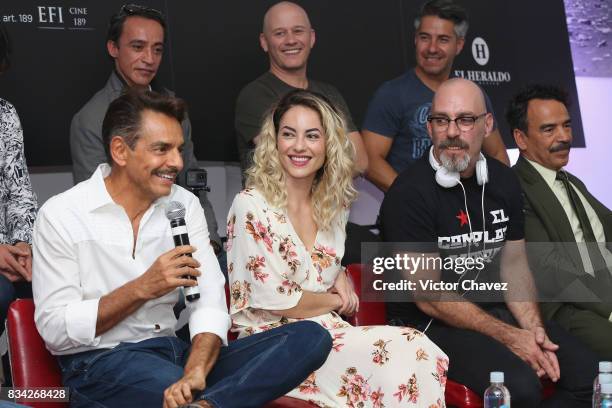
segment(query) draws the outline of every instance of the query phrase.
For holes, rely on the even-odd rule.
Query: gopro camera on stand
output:
[[[198,196],[201,191],[211,192],[207,184],[207,171],[202,168],[191,168],[186,171],[186,185],[192,193]]]

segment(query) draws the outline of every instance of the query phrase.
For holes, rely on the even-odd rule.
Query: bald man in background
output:
[[[257,144],[263,116],[272,105],[289,92],[295,89],[305,89],[322,94],[340,111],[346,122],[347,131],[356,151],[356,172],[363,173],[367,167],[367,157],[360,134],[351,117],[349,109],[342,96],[334,86],[307,78],[307,65],[310,52],[315,43],[315,32],[304,9],[295,3],[284,1],[271,6],[264,15],[262,32],[260,36],[260,46],[269,56],[269,70],[243,88],[238,96],[235,113],[235,126],[242,173],[251,165],[253,150]]]

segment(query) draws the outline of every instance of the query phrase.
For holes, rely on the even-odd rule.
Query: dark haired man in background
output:
[[[568,112],[568,97],[564,90],[553,86],[531,85],[521,90],[510,102],[506,116],[521,154],[514,168],[519,178],[524,194],[526,240],[533,243],[532,269],[541,294],[548,301],[540,303],[545,318],[554,320],[589,346],[603,359],[612,360],[612,244],[612,212],[590,194],[583,182],[563,169],[568,163],[572,138],[571,119]]]
[[[462,7],[449,0],[432,0],[423,5],[414,21],[415,33],[414,39],[416,60],[416,67],[396,79],[383,83],[376,92],[369,104],[362,128],[363,141],[368,155],[369,164],[366,177],[385,193],[397,176],[411,163],[419,159],[432,145],[426,126],[433,96],[438,87],[451,76],[451,70],[454,59],[463,49],[468,28],[467,13]],[[483,147],[484,152],[508,165],[509,160],[499,132],[494,124],[493,132],[485,141]],[[491,103],[485,95],[487,111],[492,113]]]
[[[166,38],[166,22],[164,17],[159,11],[138,5],[123,5],[119,12],[111,17],[107,35],[107,50],[114,63],[113,70],[105,86],[93,96],[73,118],[70,130],[70,142],[73,165],[73,176],[75,184],[87,179],[91,176],[99,164],[106,161],[101,133],[103,118],[110,103],[119,96],[124,89],[130,87],[148,89],[170,95],[174,93],[164,88],[157,88],[154,80],[161,62]],[[205,192],[201,192],[199,197],[209,226],[211,242],[224,270],[226,262],[217,230],[217,224],[214,212]],[[182,155],[186,170],[192,168],[198,167],[191,136],[191,121],[186,117],[181,124],[185,141]],[[179,185],[185,186],[185,173],[181,172],[177,179]]]

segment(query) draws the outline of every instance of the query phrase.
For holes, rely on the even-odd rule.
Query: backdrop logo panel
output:
[[[505,83],[510,83],[512,78],[510,71],[467,69],[469,70],[459,69],[454,70],[454,76],[464,78],[477,83],[480,85],[491,85],[496,86]],[[471,51],[473,59],[478,65],[483,67],[487,65],[491,56],[491,51],[487,43],[483,37],[478,36],[473,39],[471,46]]]
[[[28,7],[25,11],[22,9],[13,9],[0,16],[0,20],[4,23],[19,23],[33,26],[40,30],[91,30],[95,29],[88,24],[88,8],[83,6],[73,6],[41,5],[37,5],[32,8]]]
[[[472,54],[475,60],[478,64],[482,66],[486,65],[489,60],[489,49],[487,44],[485,40],[480,37],[476,37],[472,42]]]

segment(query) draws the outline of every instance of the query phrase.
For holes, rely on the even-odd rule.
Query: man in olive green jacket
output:
[[[567,108],[567,96],[563,90],[553,87],[533,85],[526,88],[514,97],[508,109],[507,118],[521,155],[513,168],[520,179],[524,195],[525,215],[525,236],[531,247],[530,261],[542,300],[541,309],[545,318],[555,320],[599,354],[601,358],[612,359],[612,244],[612,212],[588,192],[586,186],[579,179],[563,170],[568,161],[572,138],[571,123]]]

